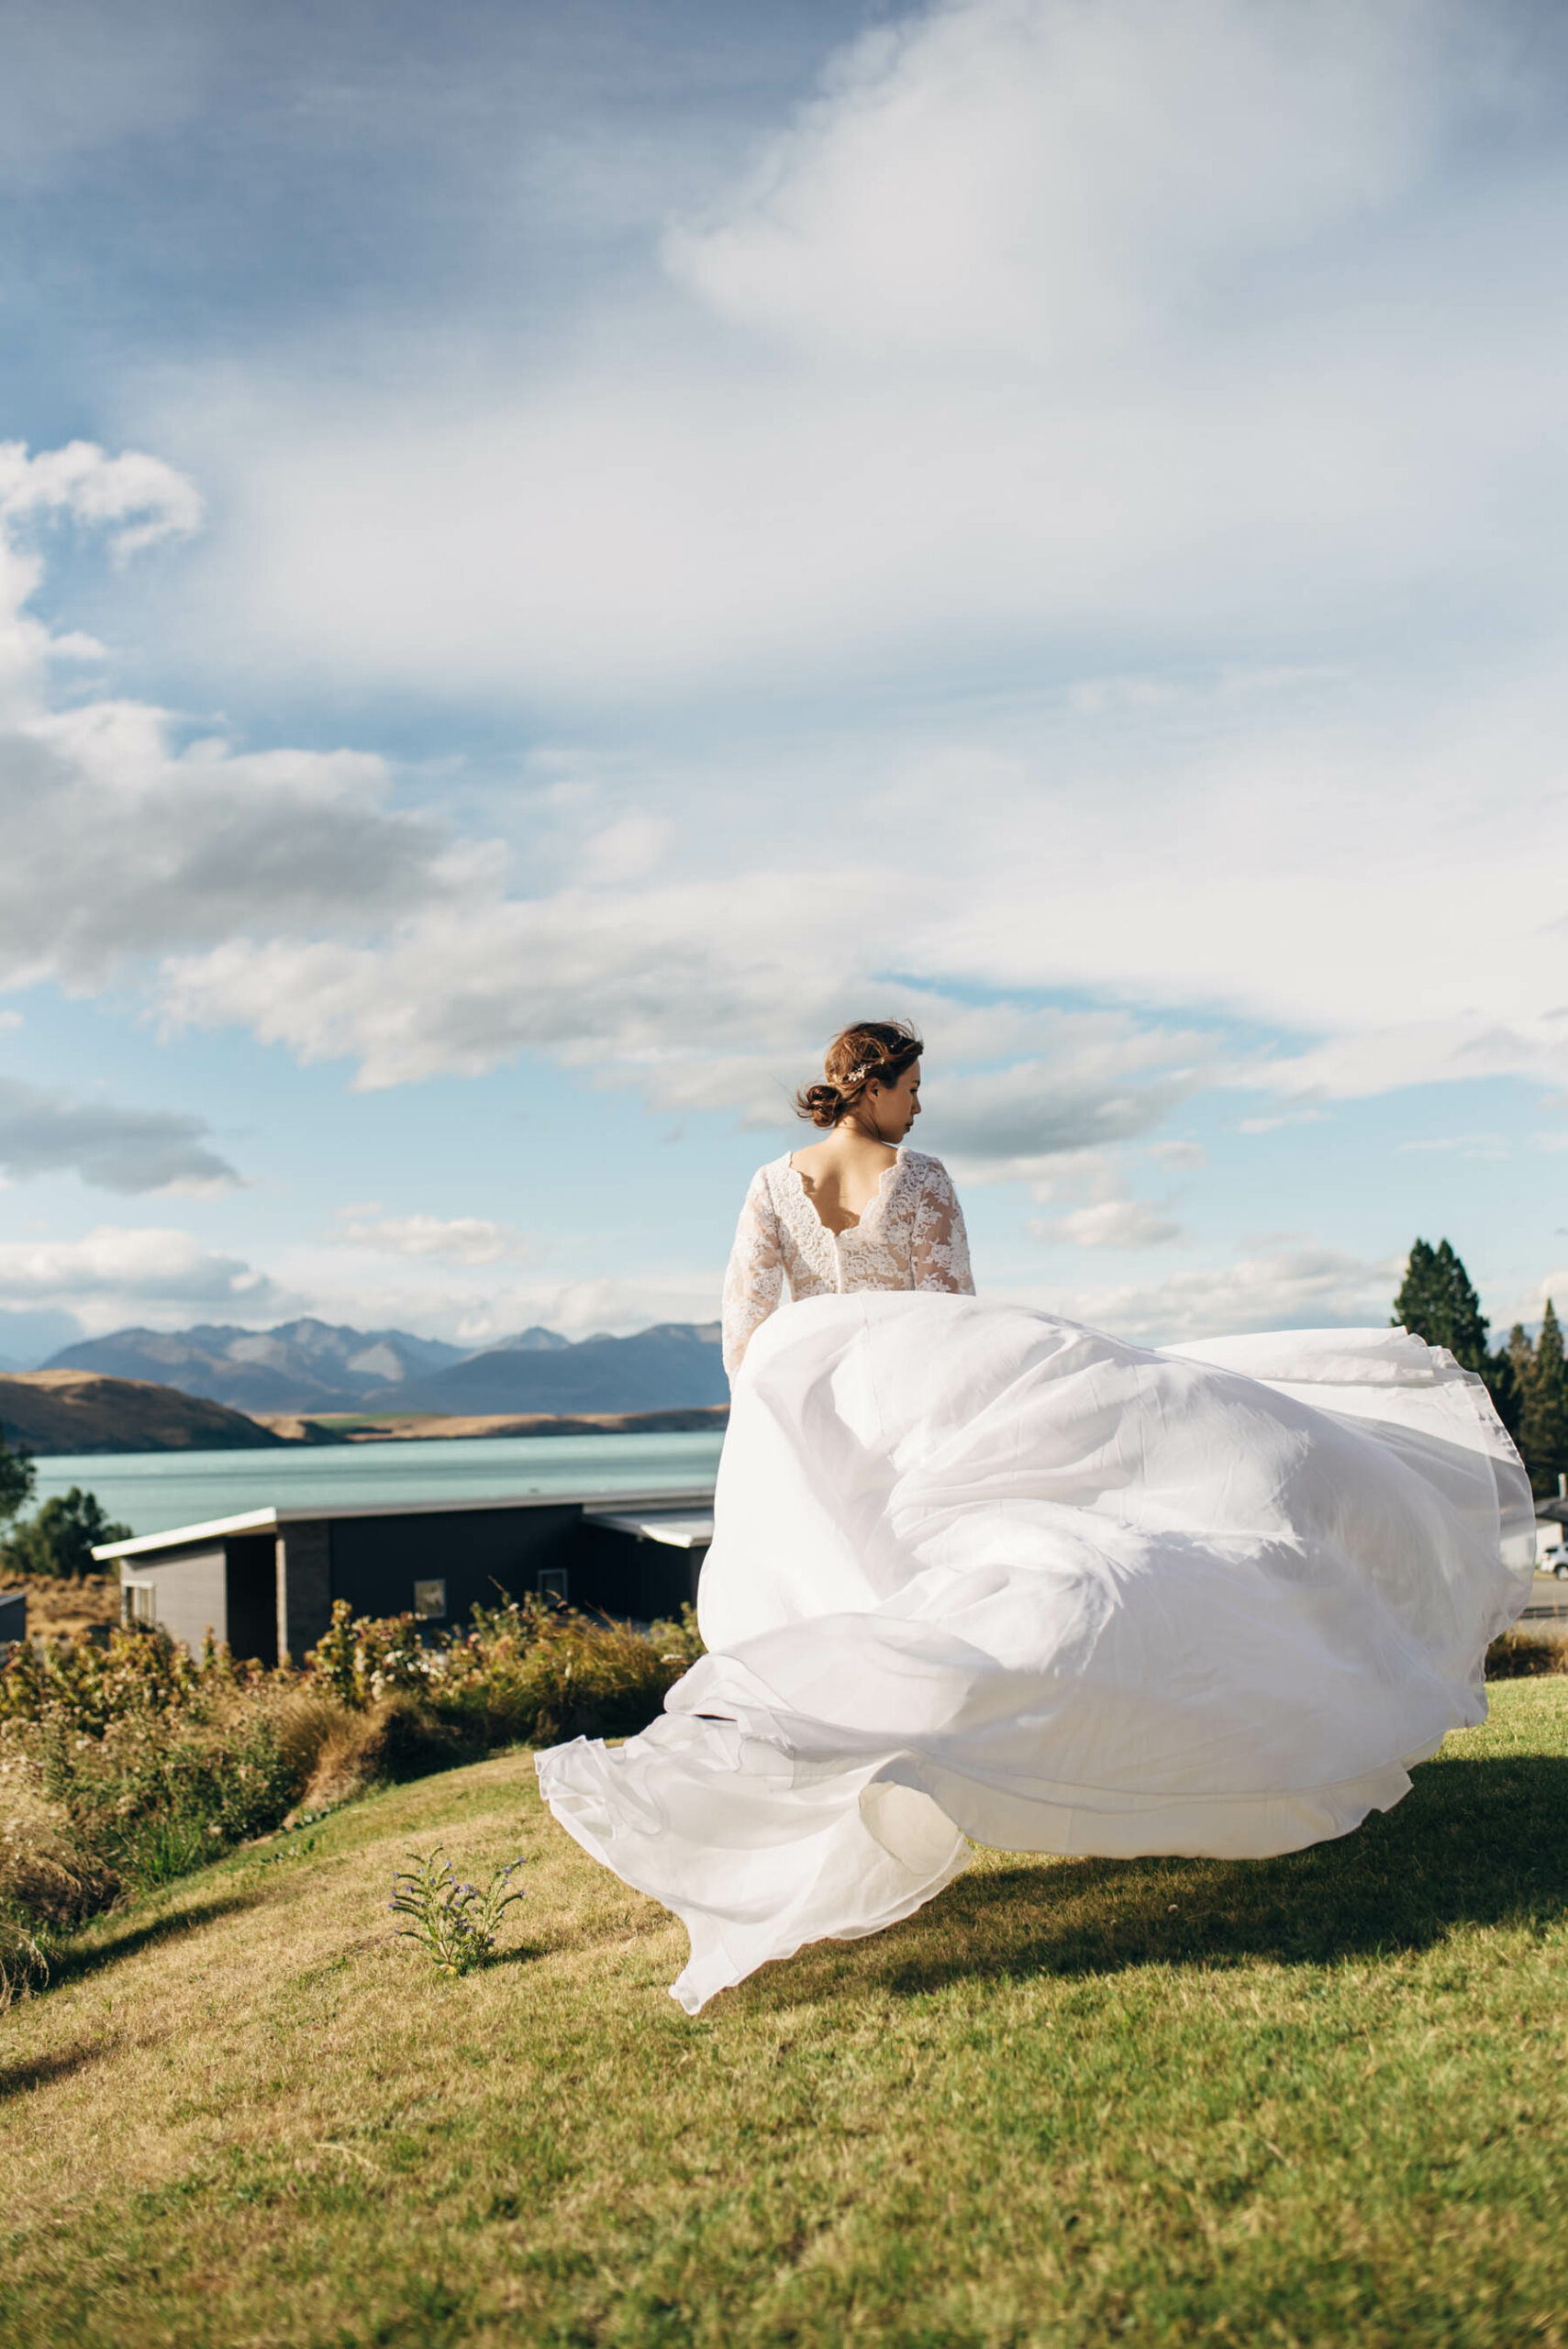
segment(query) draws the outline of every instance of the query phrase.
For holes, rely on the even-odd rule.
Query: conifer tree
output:
[[[1507,1345],[1507,1351],[1522,1397],[1529,1386],[1534,1370],[1534,1347],[1523,1324],[1518,1321],[1511,1327]]]
[[[7,1449],[3,1430],[0,1430],[0,1524],[16,1515],[30,1497],[34,1486],[35,1471],[31,1458],[25,1450]]]
[[[1493,1353],[1487,1348],[1488,1323],[1481,1311],[1479,1297],[1463,1264],[1446,1238],[1435,1249],[1419,1238],[1413,1243],[1402,1286],[1395,1301],[1393,1319],[1429,1343],[1446,1347],[1461,1365],[1482,1375],[1505,1428],[1519,1442],[1532,1352],[1521,1325],[1515,1325],[1507,1348]]]
[[[1487,1356],[1482,1374],[1497,1413],[1510,1437],[1518,1443],[1521,1430],[1524,1396],[1511,1344]]]
[[[1551,1299],[1548,1298],[1524,1401],[1519,1441],[1538,1497],[1555,1495],[1559,1474],[1568,1470],[1568,1364],[1565,1361],[1562,1333]]]
[[[1445,1237],[1435,1250],[1418,1238],[1412,1246],[1404,1279],[1395,1301],[1393,1321],[1431,1344],[1446,1347],[1463,1367],[1484,1374],[1491,1365],[1486,1344],[1488,1327],[1476,1292],[1459,1256]]]

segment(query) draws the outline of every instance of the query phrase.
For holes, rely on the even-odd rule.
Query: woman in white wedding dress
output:
[[[598,1860],[682,1917],[692,1955],[673,1993],[688,2009],[811,1940],[865,1935],[911,1913],[964,1868],[971,1842],[1054,1854],[1269,1856],[1345,1833],[1407,1792],[1409,1767],[1485,1711],[1483,1656],[1529,1596],[1529,1544],[1504,1564],[1503,1528],[1531,1518],[1526,1475],[1479,1379],[1400,1329],[1283,1332],[1150,1352],[1035,1309],[974,1298],[961,1209],[940,1162],[899,1145],[918,1112],[919,1039],[894,1023],[845,1030],[802,1105],[826,1139],[762,1167],[749,1189],[726,1282],[723,1333],[734,1395],[697,1613],[708,1653],[667,1696],[664,1716],[617,1750],[583,1738],[539,1755],[540,1787],[558,1820]]]

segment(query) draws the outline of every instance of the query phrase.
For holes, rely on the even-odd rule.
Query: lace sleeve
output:
[[[781,1298],[784,1267],[776,1221],[763,1170],[759,1170],[750,1186],[740,1219],[725,1279],[722,1304],[722,1350],[725,1370],[733,1384],[753,1331],[776,1309]]]
[[[916,1207],[912,1249],[914,1285],[918,1289],[973,1295],[974,1291],[964,1219],[951,1180],[940,1162],[932,1161],[925,1171]]]

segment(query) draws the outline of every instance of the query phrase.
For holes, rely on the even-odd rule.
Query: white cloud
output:
[[[929,1136],[969,1181],[1029,1180],[1048,1183],[1066,1167],[1078,1173],[1108,1146],[1144,1135],[1204,1084],[1216,1054],[1211,1039],[1115,1012],[1047,1012],[1035,1015],[1036,1035],[1055,1049],[1003,1069],[942,1080]]]
[[[391,1255],[431,1259],[459,1264],[483,1264],[531,1253],[531,1242],[514,1228],[492,1220],[470,1217],[442,1219],[428,1215],[392,1216],[348,1212],[345,1220],[333,1235],[334,1241]]]
[[[635,813],[626,816],[590,838],[582,852],[577,878],[586,887],[616,886],[641,878],[661,862],[670,840],[671,827],[667,820],[644,813]]]
[[[879,29],[836,59],[822,91],[724,205],[664,239],[680,298],[644,284],[547,373],[485,382],[473,369],[414,399],[406,388],[201,380],[166,424],[188,448],[244,449],[223,485],[240,527],[206,597],[243,617],[255,652],[399,685],[410,675],[576,705],[679,685],[962,674],[978,647],[1051,653],[1053,637],[1140,646],[1217,631],[1231,662],[1279,621],[1301,633],[1269,670],[1306,676],[1325,632],[1387,622],[1388,599],[1467,583],[1505,513],[1529,531],[1564,478],[1551,384],[1563,334],[1535,289],[1556,248],[1552,189],[1517,161],[1492,235],[1465,240],[1431,225],[1433,182],[1539,101],[1475,10],[1429,0],[1370,10],[1353,1],[958,0]],[[1510,539],[1510,573],[1521,586],[1539,570]]]
[[[205,507],[196,486],[187,476],[156,457],[133,451],[112,458],[95,444],[80,440],[30,456],[24,442],[0,442],[0,518],[11,527],[38,517],[66,516],[81,523],[106,529],[117,553],[128,554],[162,539],[193,534],[202,524]],[[63,642],[73,652],[93,640],[67,637]]]
[[[1254,1116],[1239,1120],[1237,1130],[1248,1136],[1261,1135],[1290,1127],[1324,1121],[1326,1113],[1318,1109],[1300,1109],[1266,1116]]]
[[[151,1313],[160,1319],[188,1319],[192,1308],[223,1309],[250,1320],[282,1308],[287,1301],[268,1278],[237,1259],[205,1249],[190,1233],[177,1230],[100,1226],[77,1241],[0,1241],[0,1303],[7,1307],[51,1308],[73,1312],[92,1334]]]
[[[105,1102],[86,1102],[16,1080],[0,1078],[0,1174],[16,1181],[64,1171],[75,1172],[85,1184],[125,1193],[171,1192],[201,1195],[232,1187],[239,1179],[232,1166],[206,1144],[206,1121],[173,1113],[138,1110]]]
[[[1207,1153],[1203,1145],[1193,1140],[1176,1139],[1150,1144],[1151,1154],[1171,1171],[1192,1171],[1207,1164]]]
[[[109,531],[122,553],[196,528],[202,509],[195,486],[163,462],[131,452],[113,459],[85,442],[29,457],[20,443],[0,444],[0,827],[7,844],[0,867],[0,985],[23,985],[51,978],[72,989],[100,986],[130,957],[225,939],[252,922],[267,928],[328,926],[350,936],[452,896],[495,866],[494,851],[449,848],[440,825],[392,808],[385,763],[371,754],[284,750],[245,754],[210,739],[180,747],[170,714],[139,703],[105,698],[53,707],[47,660],[61,643],[27,609],[41,581],[41,559],[20,545],[28,518],[56,513]]]
[[[576,1339],[599,1331],[623,1336],[662,1321],[708,1321],[717,1317],[722,1265],[583,1278],[539,1274],[520,1279],[488,1276],[482,1281],[445,1277],[433,1260],[406,1261],[400,1271],[368,1277],[362,1286],[344,1276],[343,1256],[320,1250],[291,1250],[278,1269],[286,1279],[287,1310],[362,1329],[395,1327],[477,1349],[538,1324]],[[262,1318],[247,1310],[231,1317],[248,1321]]]
[[[577,1340],[596,1332],[623,1336],[664,1321],[706,1322],[717,1319],[720,1275],[717,1267],[710,1275],[686,1273],[517,1284],[467,1304],[451,1324],[454,1340],[475,1346],[530,1326],[543,1326]]]
[[[1444,13],[1427,6],[1367,10],[1351,0],[1318,0],[1312,12],[1234,0],[1127,0],[1088,10],[1056,0],[964,0],[871,32],[837,59],[827,91],[760,160],[752,184],[717,224],[670,234],[669,265],[721,314],[810,353],[1070,363],[1180,316],[1210,292],[1214,279],[1361,218],[1400,193],[1453,101],[1440,63]]]
[[[1162,1344],[1210,1336],[1281,1329],[1384,1325],[1404,1266],[1401,1259],[1370,1260],[1328,1248],[1296,1248],[1242,1259],[1231,1264],[1184,1270],[1161,1281],[1064,1292],[1056,1290],[1037,1299],[1051,1310],[1140,1342]]]
[[[586,711],[615,710],[615,782],[583,799],[567,887],[401,807],[384,763],[351,751],[180,749],[174,722],[140,704],[50,705],[28,565],[10,555],[14,720],[0,745],[0,820],[21,849],[0,876],[11,975],[95,987],[128,957],[165,957],[156,993],[171,1023],[239,1023],[306,1061],[343,1057],[380,1086],[545,1052],[666,1107],[721,1108],[773,1125],[821,1037],[896,973],[925,973],[942,1074],[928,1133],[972,1179],[1051,1181],[1063,1156],[1142,1139],[1199,1086],[1225,1080],[1301,1100],[1500,1071],[1567,1079],[1559,947],[1530,891],[1568,852],[1564,694],[1549,669],[1567,473],[1555,401],[1564,329],[1537,287],[1559,241],[1561,201],[1523,149],[1490,190],[1495,234],[1438,234],[1432,191],[1458,154],[1479,174],[1519,100],[1479,17],[1426,0],[1381,10],[1268,0],[958,0],[868,36],[728,201],[665,246],[673,279],[506,382],[373,385],[190,377],[163,442],[209,473],[225,529],[158,608],[181,658],[220,645],[298,679],[516,696],[545,712],[569,771]],[[81,448],[7,462],[14,529],[55,510],[142,538],[193,529],[200,501],[168,466]],[[956,982],[1140,1006],[1056,1039],[1044,1013],[976,1013]],[[1243,1018],[1307,1040],[1267,1057],[1148,1008],[1177,1004]],[[1434,660],[1421,629],[1450,629],[1461,588],[1492,632],[1492,669]],[[819,713],[840,694],[853,722],[809,738],[780,718],[800,683]],[[720,744],[692,751],[691,694]]]
[[[1085,1248],[1146,1248],[1170,1244],[1181,1236],[1181,1226],[1149,1203],[1131,1199],[1112,1199],[1080,1208],[1054,1220],[1032,1220],[1028,1227],[1031,1235],[1043,1241]]]
[[[1456,1153],[1469,1160],[1492,1161],[1505,1159],[1510,1155],[1510,1146],[1506,1137],[1494,1133],[1480,1133],[1434,1139],[1406,1141],[1397,1145],[1401,1152]]]

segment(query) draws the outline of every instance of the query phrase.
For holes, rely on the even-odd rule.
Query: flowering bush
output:
[[[115,1630],[103,1649],[82,1640],[14,1647],[0,1670],[0,1810],[12,1831],[0,1836],[0,1983],[37,1978],[50,1936],[129,1887],[163,1882],[280,1823],[297,1803],[337,1803],[378,1779],[412,1775],[507,1743],[636,1731],[658,1712],[665,1692],[703,1651],[692,1612],[643,1631],[627,1623],[591,1619],[532,1598],[474,1612],[472,1628],[424,1644],[415,1618],[356,1619],[343,1601],[301,1670],[239,1664],[210,1639],[195,1656],[158,1631]]]
[[[306,1657],[306,1670],[345,1704],[361,1709],[393,1689],[421,1690],[438,1668],[438,1652],[422,1644],[417,1620],[410,1612],[388,1619],[354,1618],[348,1600],[334,1601],[329,1629]]]

